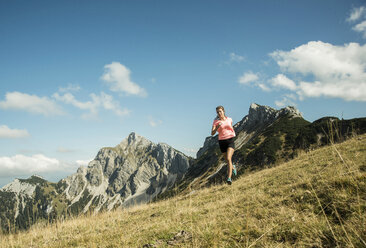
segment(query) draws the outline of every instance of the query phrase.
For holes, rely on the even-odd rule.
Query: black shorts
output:
[[[234,140],[234,138],[230,138],[230,139],[223,140],[219,140],[219,143],[220,149],[222,153],[226,153],[228,148],[230,147],[234,149],[235,149]]]

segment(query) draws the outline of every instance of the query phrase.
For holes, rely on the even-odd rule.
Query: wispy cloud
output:
[[[271,91],[271,88],[267,87],[269,86],[264,83],[258,83],[255,85],[264,91],[268,92]]]
[[[109,110],[113,112],[117,115],[119,116],[123,116],[128,115],[131,111],[126,108],[123,109],[120,107],[118,102],[114,100],[112,96],[104,93],[105,92],[101,92],[101,93],[99,96],[94,94],[91,94],[91,96],[94,102],[95,102],[101,106],[106,110]]]
[[[241,63],[245,61],[245,57],[241,55],[237,54],[233,52],[230,53],[224,52],[225,57],[224,62],[223,62],[219,64],[220,66],[225,65],[230,65],[236,63]]]
[[[262,90],[267,92],[271,91],[271,88],[261,80],[260,79],[259,74],[258,74],[250,71],[246,72],[241,76],[238,79],[238,83],[242,85],[249,86],[254,86],[259,88]]]
[[[363,34],[363,38],[366,38],[366,21],[364,21],[354,26],[352,29],[355,31]]]
[[[278,74],[278,75],[270,80],[272,86],[277,87],[288,89],[293,91],[297,89],[297,87],[294,81],[288,78],[284,75],[282,74]]]
[[[54,115],[63,115],[64,113],[61,107],[54,102],[54,101],[47,97],[41,97],[34,95],[30,95],[25,93],[17,92],[8,92],[5,96],[5,100],[0,102],[0,108],[7,110],[19,110],[28,112],[36,114],[39,114],[47,116]]]
[[[61,87],[59,88],[59,92],[76,92],[80,90],[82,88],[78,85],[70,84],[66,87]]]
[[[258,75],[250,71],[245,73],[240,77],[239,77],[238,81],[239,83],[244,85],[248,85],[252,83],[256,83],[254,82],[258,81],[259,77]]]
[[[85,119],[93,118],[97,117],[100,108],[101,109],[109,110],[120,116],[124,116],[129,114],[130,112],[127,108],[123,109],[120,107],[118,102],[114,100],[112,96],[105,93],[101,92],[99,96],[93,93],[90,96],[91,100],[83,102],[76,99],[74,95],[70,93],[66,93],[62,95],[58,93],[53,94],[53,97],[59,101],[63,102],[67,104],[71,104],[73,106],[82,110],[86,110],[90,112],[81,115]]]
[[[366,19],[365,21],[366,15],[366,7],[364,6],[360,6],[362,7],[354,8],[352,11],[350,15],[346,20],[348,22],[353,23],[357,21],[359,23],[354,26],[353,26],[352,30],[353,30],[362,34],[364,39],[365,37],[366,39]],[[359,22],[360,20],[361,22]]]
[[[296,103],[297,98],[295,94],[287,94],[281,97],[283,98],[281,100],[277,100],[275,101],[275,105],[280,108],[287,106],[296,106],[296,105],[295,101]]]
[[[130,77],[131,71],[125,66],[118,62],[113,62],[104,66],[105,71],[101,78],[105,82],[110,86],[110,90],[116,92],[124,93],[128,95],[134,95],[142,97],[146,97],[147,93],[145,89],[141,87],[136,83],[132,81]]]
[[[148,117],[149,121],[149,125],[152,127],[157,127],[157,126],[162,124],[162,121],[160,120],[158,120],[154,118],[151,116]]]
[[[82,102],[75,99],[74,95],[70,93],[66,93],[62,95],[58,94],[60,93],[56,93],[52,95],[56,100],[69,104],[73,105],[73,106],[83,110],[88,110],[93,113],[96,113],[97,111],[97,107],[95,102],[91,101]]]
[[[362,7],[355,8],[352,10],[350,15],[347,19],[348,22],[354,22],[360,19],[365,16],[366,12],[366,8],[364,6],[360,6]]]
[[[229,60],[230,58],[229,62],[235,62],[239,63],[245,60],[244,56],[239,55],[232,52],[232,53],[229,54]]]
[[[7,126],[5,125],[1,125],[0,128],[0,139],[3,138],[21,138],[28,137],[29,135],[28,131],[24,129],[23,130],[17,129],[11,129]]]

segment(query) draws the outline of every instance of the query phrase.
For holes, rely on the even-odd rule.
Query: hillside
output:
[[[181,247],[354,247],[366,247],[366,135],[360,135],[339,144],[327,146],[308,152],[300,152],[296,158],[274,167],[243,175],[235,180],[232,185],[215,185],[207,188],[192,190],[187,195],[179,195],[162,201],[121,210],[116,210],[91,216],[84,216],[64,221],[60,220],[51,225],[36,225],[26,232],[1,236],[0,247],[167,247],[173,245]]]

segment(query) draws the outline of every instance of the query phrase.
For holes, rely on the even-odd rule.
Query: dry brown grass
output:
[[[300,154],[298,158],[273,168],[267,169],[240,177],[231,186],[221,185],[194,191],[185,196],[178,196],[156,203],[138,206],[128,209],[99,214],[92,216],[83,216],[49,225],[39,225],[24,233],[5,235],[1,235],[0,247],[144,247],[167,247],[171,246],[184,247],[366,247],[366,135],[353,138],[343,143],[326,147],[307,153]],[[183,235],[176,235],[183,230]]]

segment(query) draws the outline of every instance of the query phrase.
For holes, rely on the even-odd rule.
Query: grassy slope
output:
[[[340,144],[324,147],[308,153],[300,154],[298,158],[269,169],[242,176],[235,181],[232,186],[219,185],[195,191],[186,196],[178,196],[156,203],[139,206],[126,210],[103,213],[93,216],[86,216],[59,222],[51,226],[37,225],[27,232],[11,235],[1,235],[0,247],[141,247],[149,243],[146,247],[165,247],[173,244],[183,247],[337,247],[366,247],[366,135],[362,135]],[[176,235],[183,230],[187,233],[184,235]]]

